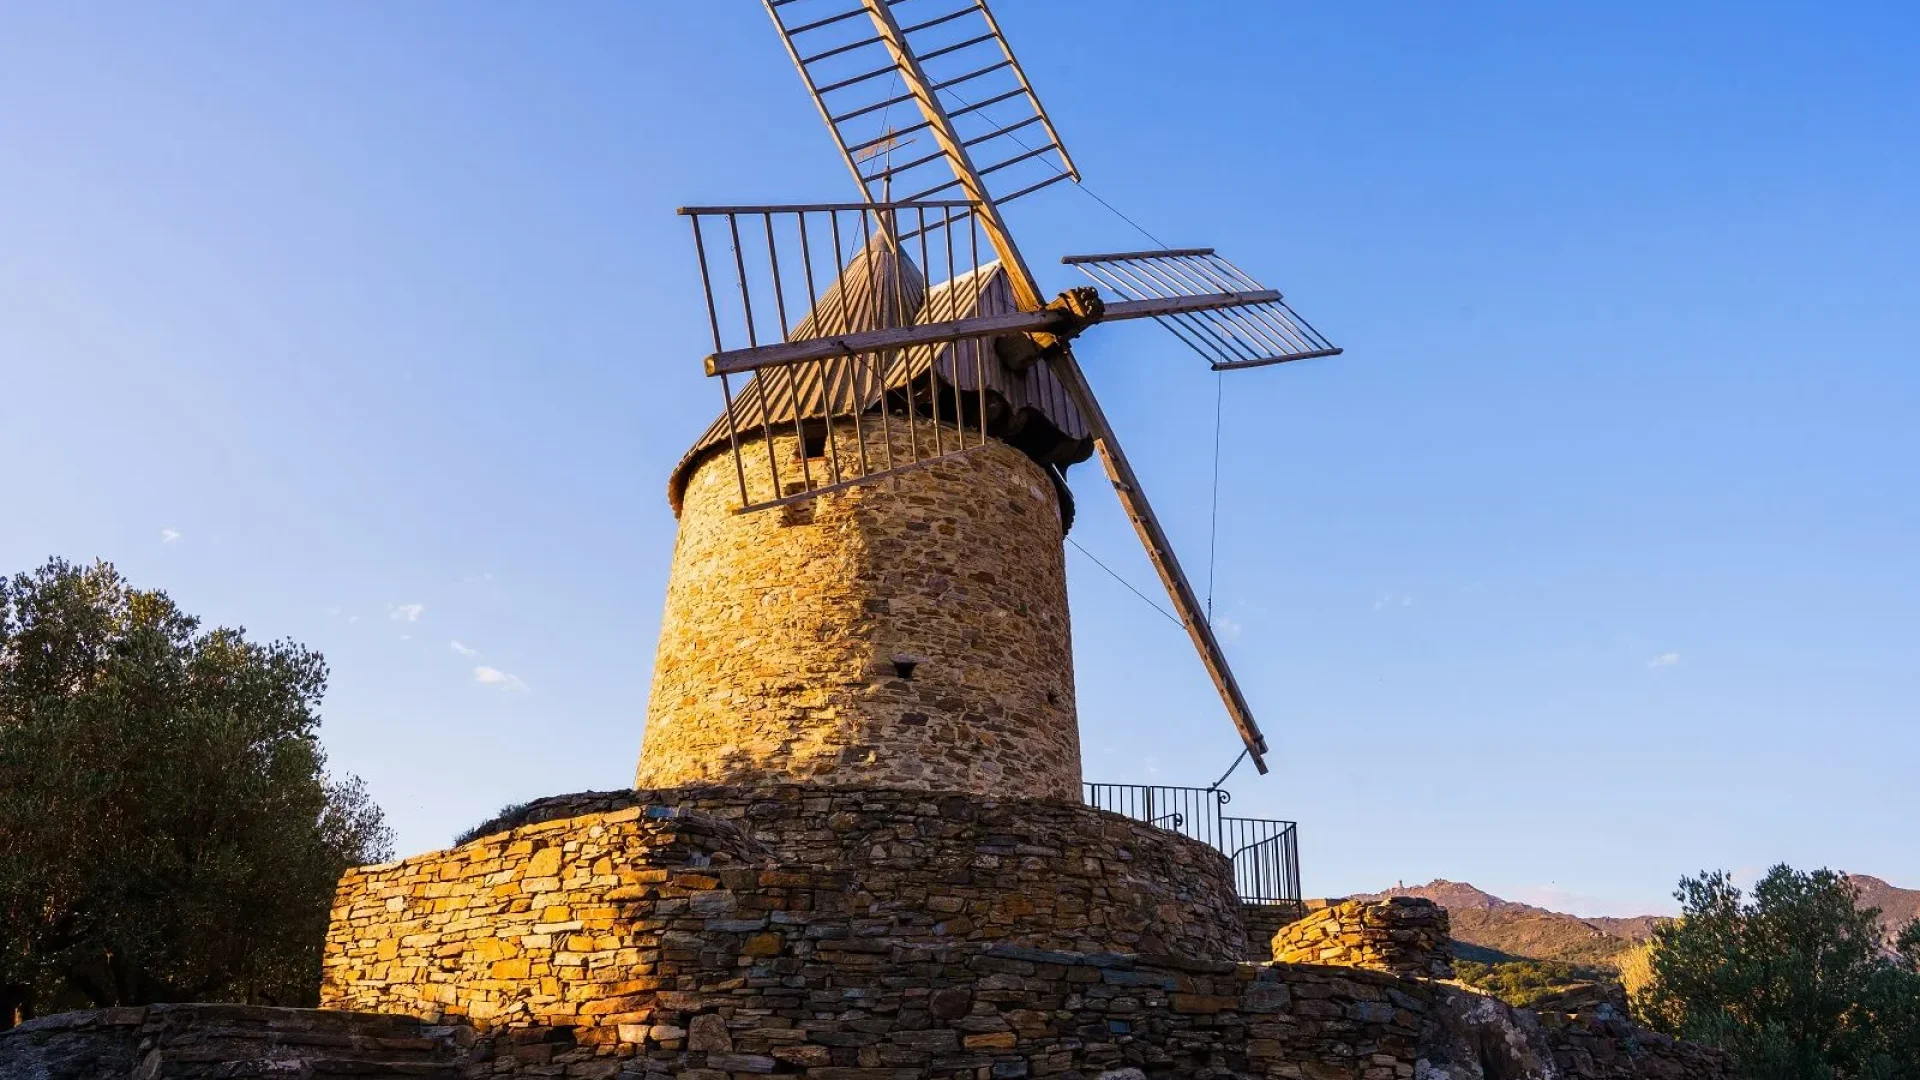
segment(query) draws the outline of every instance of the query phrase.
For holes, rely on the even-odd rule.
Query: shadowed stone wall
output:
[[[636,786],[804,781],[816,785],[891,786],[1078,801],[1080,777],[1060,508],[1050,477],[1023,453],[990,439],[979,449],[794,505],[742,514],[734,458],[722,452],[698,465],[686,484]],[[764,439],[743,441],[748,488],[758,497],[772,493]],[[935,425],[889,420],[898,459],[907,460],[914,438],[928,454]],[[790,431],[771,440],[784,479],[799,479],[801,442]],[[848,461],[858,450],[843,424],[834,444]],[[868,459],[879,457],[880,439],[869,430]],[[958,433],[946,425],[940,437],[951,447]],[[820,477],[828,462],[816,457],[808,466]]]

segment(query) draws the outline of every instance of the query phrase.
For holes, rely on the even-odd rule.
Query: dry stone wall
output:
[[[968,939],[1009,940],[1089,951],[1177,952],[1210,960],[1244,957],[1244,924],[1228,860],[1212,847],[1128,818],[1078,804],[892,789],[816,788],[800,785],[579,793],[540,800],[484,828],[489,832],[637,807],[671,806],[726,823],[769,850],[779,863],[848,870],[866,892],[892,905],[893,918]],[[939,908],[961,904],[963,920],[952,920]],[[655,862],[672,862],[670,856],[646,855]]]
[[[732,802],[710,793],[709,804],[737,811],[736,822],[682,808],[648,805],[535,823],[400,863],[349,871],[339,888],[325,955],[323,1001],[329,1007],[577,1027],[584,1041],[616,1039],[654,994],[711,970],[730,972],[755,957],[824,955],[852,970],[893,946],[1007,942],[1050,948],[1171,952],[1232,959],[1244,946],[1225,857],[1196,842],[1090,808],[1044,803],[983,804],[966,796],[931,797],[908,792],[838,793],[787,803]],[[788,813],[786,841],[822,857],[812,865],[776,862],[768,846],[738,825],[763,805]],[[808,841],[802,822],[815,822],[826,835]]]
[[[1330,903],[1277,930],[1271,938],[1271,958],[1279,962],[1324,964],[1383,971],[1410,977],[1449,979],[1453,977],[1451,942],[1447,910],[1426,899],[1397,896],[1378,901],[1354,900]]]
[[[1130,1068],[1151,1079],[1253,1077],[1281,1080],[1731,1080],[1720,1055],[1639,1031],[1612,1015],[1542,1018],[1427,979],[1321,965],[1240,963],[1164,954],[1089,951],[1032,944],[1087,932],[1057,933],[1061,909],[1027,908],[1040,894],[1030,888],[949,905],[946,890],[969,886],[955,862],[936,858],[924,876],[767,863],[783,844],[840,852],[856,842],[812,837],[800,820],[844,813],[850,793],[821,793],[822,803],[740,800],[707,796],[733,818],[661,806],[628,806],[522,825],[447,852],[353,872],[343,883],[326,954],[323,1000],[328,1007],[399,1014],[446,1031],[462,1076],[722,1080],[786,1074],[820,1080],[1089,1080]],[[1037,871],[1071,862],[1049,847],[1027,852]],[[869,838],[900,825],[897,811],[851,832]],[[927,820],[942,820],[937,799],[925,798]],[[866,793],[879,804],[911,793]]]
[[[0,1035],[0,1080],[231,1080],[238,1077],[275,1077],[292,1080],[318,1076],[461,1078],[471,1034],[422,1024],[410,1018],[315,1010],[220,1004],[170,1004],[75,1012],[29,1021]]]
[[[804,781],[815,785],[888,786],[1077,800],[1080,776],[1060,506],[1049,475],[1019,451],[990,439],[977,449],[788,507],[739,514],[739,481],[731,454],[713,455],[695,469],[685,489],[636,787]],[[743,442],[747,483],[756,498],[774,494],[762,438]],[[934,424],[890,419],[897,456],[906,461],[911,439],[932,446]],[[802,442],[789,432],[770,441],[784,475],[799,478]],[[840,453],[858,453],[848,430],[835,430]],[[879,454],[878,435],[868,431],[869,455]],[[946,425],[941,438],[953,446],[956,430]]]
[[[215,1077],[404,1077],[749,1080],[774,1074],[822,1080],[1174,1080],[1734,1080],[1724,1055],[1639,1030],[1612,1016],[1536,1016],[1478,995],[1378,973],[1311,966],[1202,963],[1167,958],[1051,952],[1001,944],[932,949],[897,948],[849,970],[832,958],[758,958],[738,968],[719,967],[655,998],[643,1036],[631,1042],[583,1041],[579,1027],[519,1023],[472,1025],[304,1010],[192,1005],[68,1014],[0,1034],[0,1080],[210,1080]]]

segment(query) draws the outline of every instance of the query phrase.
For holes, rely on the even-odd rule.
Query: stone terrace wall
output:
[[[1092,1078],[1110,1069],[1137,1067],[1155,1079],[1245,1076],[1290,1080],[1723,1080],[1731,1075],[1717,1055],[1599,1018],[1555,1018],[1551,1025],[1495,1001],[1431,982],[1343,968],[1078,952],[943,934],[897,913],[925,908],[937,895],[879,902],[846,872],[747,866],[749,837],[695,813],[633,808],[535,824],[437,855],[355,872],[344,884],[326,959],[324,999],[329,1006],[400,1013],[433,1023],[476,1025],[460,1052],[464,1077],[554,1076],[734,1080],[778,1073],[822,1080],[1018,1080],[1028,1077]],[[706,865],[650,866],[634,855],[665,849]]]
[[[229,1080],[236,1077],[271,1076],[294,1080],[315,1076],[408,1077],[458,1078],[469,1037],[404,1018],[327,1011],[220,1004],[182,1004],[93,1010],[32,1020],[0,1035],[0,1080]]]
[[[215,1005],[186,1005],[67,1014],[0,1034],[0,1080],[199,1080],[255,1076],[454,1077],[501,1080],[558,1076],[620,1080],[749,1080],[766,1075],[806,1076],[812,1080],[1087,1080],[1130,1067],[1152,1078],[1333,1080],[1734,1080],[1724,1055],[1638,1030],[1617,1019],[1535,1015],[1471,993],[1377,973],[1300,965],[1205,964],[1161,958],[1061,953],[993,945],[891,951],[859,972],[763,957],[744,971],[716,968],[684,989],[658,994],[643,1039],[607,1044],[580,1040],[577,1027],[425,1025],[391,1017]]]
[[[767,957],[819,958],[836,969],[857,973],[894,947],[1008,941],[1037,947],[1148,950],[1233,957],[1243,945],[1222,857],[1201,845],[1105,813],[1053,804],[1055,833],[1046,832],[1045,804],[1032,804],[1026,832],[977,834],[960,827],[963,844],[876,842],[867,860],[836,869],[772,863],[765,848],[728,822],[669,807],[638,807],[535,824],[404,862],[349,871],[339,887],[327,942],[322,1000],[328,1007],[575,1027],[584,1042],[632,1039],[654,994],[716,971],[730,975]]]
[[[1271,939],[1271,959],[1280,962],[1324,964],[1384,971],[1405,976],[1449,979],[1453,977],[1449,920],[1446,910],[1429,900],[1410,897],[1394,897],[1379,901],[1344,901],[1318,910],[1278,930]]]
[[[991,438],[978,448],[903,472],[883,483],[855,486],[789,507],[740,514],[739,480],[731,453],[716,453],[697,466],[685,488],[636,786],[807,781],[819,786],[890,786],[1072,801],[1079,795],[1080,765],[1060,505],[1049,474],[1018,450]],[[891,417],[888,427],[898,461],[927,454],[937,435],[932,421]],[[742,437],[747,485],[756,498],[774,496],[765,439]],[[800,442],[790,428],[770,444],[784,479],[801,479]],[[849,462],[860,452],[848,426],[837,427],[836,444]],[[880,431],[869,429],[867,455],[881,454]],[[938,434],[944,446],[955,446],[958,433],[948,424]],[[811,460],[816,479],[827,463]]]
[[[592,792],[542,799],[487,827],[489,831],[644,806],[674,806],[731,823],[789,864],[845,869],[901,920],[946,924],[946,935],[973,940],[1002,940],[1087,951],[1180,953],[1205,959],[1242,959],[1244,927],[1229,860],[1203,843],[1084,805],[1043,800],[994,800],[963,793],[932,793],[890,789],[825,789],[785,784],[777,787],[696,787],[647,791]]]

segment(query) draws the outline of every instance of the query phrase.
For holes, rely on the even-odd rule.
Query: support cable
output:
[[[1069,535],[1067,541],[1100,568],[1176,626],[1185,628],[1181,620],[1104,563]]]
[[[1213,625],[1213,610],[1218,524],[1220,467],[1222,436],[1222,419],[1224,388],[1224,372],[1216,372],[1216,404],[1213,455],[1213,466],[1210,520],[1209,554],[1207,577],[1206,615],[1209,626]]]

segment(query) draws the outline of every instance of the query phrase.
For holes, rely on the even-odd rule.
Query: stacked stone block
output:
[[[1271,958],[1277,962],[1320,964],[1376,970],[1411,977],[1449,979],[1453,977],[1449,922],[1446,910],[1429,900],[1410,897],[1394,897],[1378,901],[1348,901],[1331,903],[1278,930],[1271,939]]]

